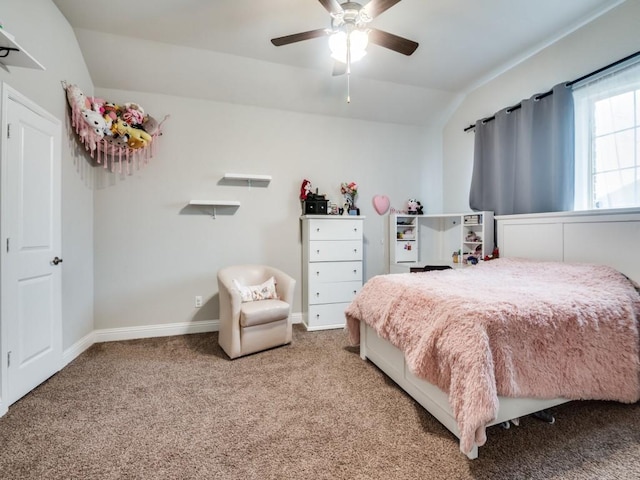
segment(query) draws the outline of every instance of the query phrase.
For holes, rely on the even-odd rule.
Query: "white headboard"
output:
[[[640,284],[640,209],[625,209],[621,210],[564,212],[539,214],[495,216],[497,241],[501,257],[519,257],[543,260],[605,264],[615,268]]]

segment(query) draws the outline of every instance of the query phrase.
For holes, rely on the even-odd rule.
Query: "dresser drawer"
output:
[[[351,302],[355,296],[360,290],[362,286],[362,281],[355,281],[351,282],[317,283],[308,285],[308,294],[309,304],[319,304],[332,303]]]
[[[317,330],[333,328],[340,328],[345,326],[346,322],[345,315],[345,311],[349,304],[349,302],[344,303],[340,303],[321,305],[311,305],[304,320],[306,325],[307,330]]]
[[[310,240],[361,240],[363,236],[362,230],[363,226],[362,220],[348,219],[314,219],[309,221],[309,236]]]
[[[316,262],[339,261],[353,261],[362,260],[362,241],[358,240],[336,241],[325,241],[318,240],[309,242],[309,262]]]
[[[317,262],[308,265],[308,280],[309,284],[333,282],[362,281],[362,262]]]

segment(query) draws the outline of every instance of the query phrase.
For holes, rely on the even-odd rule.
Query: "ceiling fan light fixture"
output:
[[[354,29],[348,35],[345,31],[341,30],[333,34],[329,38],[329,46],[332,53],[331,57],[340,62],[347,63],[347,50],[350,46],[350,62],[354,62],[363,58],[367,54],[366,50],[368,43],[368,31]]]

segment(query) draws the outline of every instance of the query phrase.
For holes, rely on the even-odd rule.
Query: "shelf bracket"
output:
[[[17,52],[21,51],[17,48],[9,47],[0,47],[0,58],[5,58],[12,52]]]

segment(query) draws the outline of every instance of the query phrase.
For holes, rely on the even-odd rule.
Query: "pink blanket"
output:
[[[365,321],[381,336],[403,351],[409,368],[417,375],[448,393],[451,406],[461,435],[460,448],[465,453],[486,441],[485,426],[497,416],[498,396],[521,397],[613,400],[631,403],[640,400],[640,375],[638,321],[640,317],[640,296],[628,279],[611,267],[509,259],[498,259],[462,269],[406,274],[376,276],[368,281],[346,311],[350,339],[356,345],[359,341],[359,321]]]

